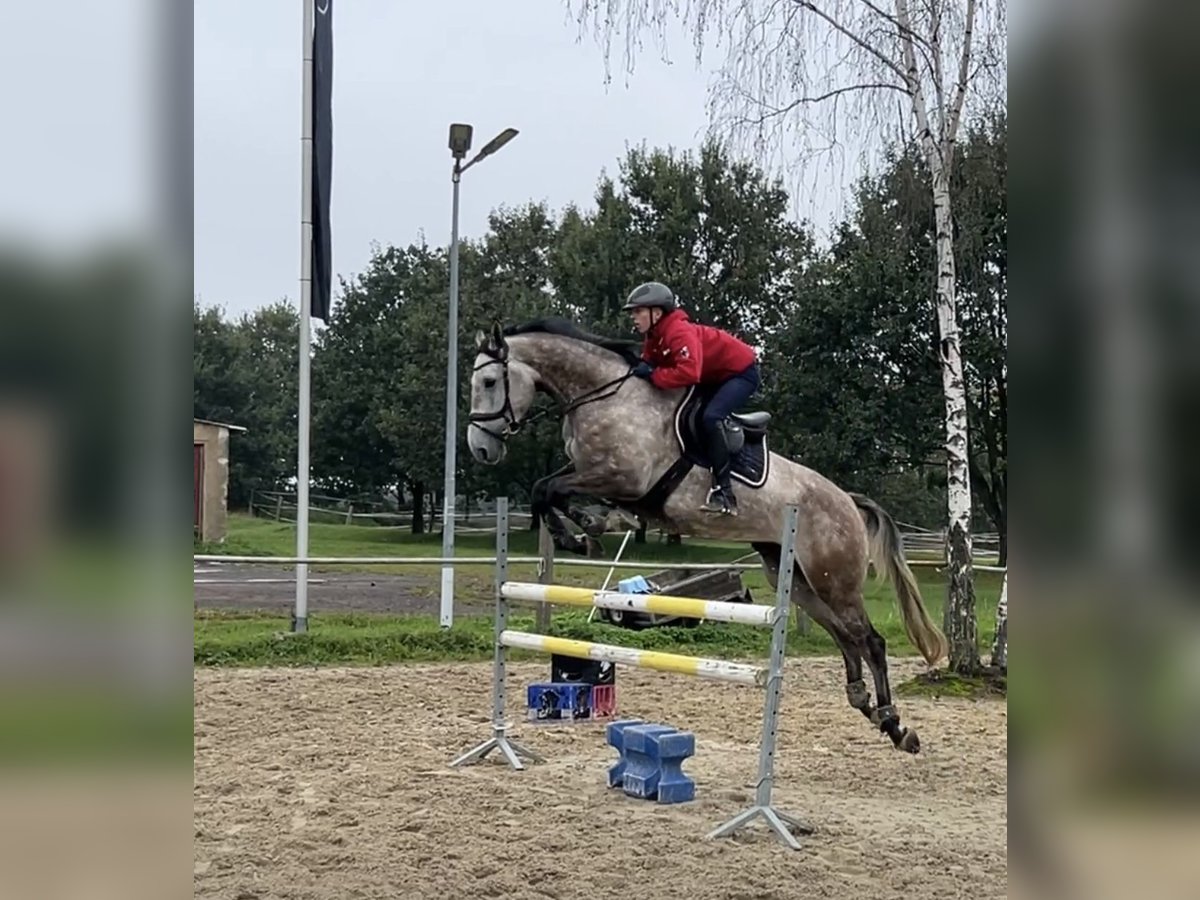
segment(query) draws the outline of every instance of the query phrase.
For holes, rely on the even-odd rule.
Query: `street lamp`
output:
[[[446,421],[442,555],[445,560],[453,559],[454,554],[457,428],[458,279],[458,242],[459,192],[461,174],[473,165],[496,152],[518,134],[517,129],[507,128],[494,137],[467,163],[462,162],[471,148],[473,128],[470,124],[455,123],[450,126],[448,145],[454,160],[452,175],[453,185],[448,334],[448,355],[446,379]],[[440,625],[448,629],[453,623],[454,566],[447,561],[442,569],[440,608]]]

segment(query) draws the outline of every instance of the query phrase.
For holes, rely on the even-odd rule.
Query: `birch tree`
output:
[[[996,611],[996,629],[992,647],[991,666],[1007,671],[1008,630],[1007,587],[1007,572],[1005,572],[1002,583],[1002,588]]]
[[[868,160],[882,142],[917,141],[929,170],[935,219],[936,319],[945,411],[948,521],[947,542],[949,582],[944,629],[951,643],[950,668],[964,674],[980,670],[972,570],[970,483],[966,401],[956,299],[953,200],[950,177],[955,143],[963,117],[1003,94],[1006,15],[1003,0],[691,0],[684,5],[676,0],[567,0],[582,30],[592,25],[610,66],[614,37],[625,37],[625,70],[632,72],[643,35],[649,31],[664,42],[676,19],[691,29],[698,63],[710,41],[723,47],[726,55],[710,91],[709,114],[713,131],[737,144],[747,144],[771,163],[817,178],[842,173],[848,145]],[[823,156],[828,166],[812,165]]]

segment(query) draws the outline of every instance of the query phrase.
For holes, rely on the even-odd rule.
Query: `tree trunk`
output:
[[[640,522],[639,527],[635,533],[634,540],[635,544],[645,544],[647,540],[647,524],[644,522]]]
[[[944,626],[950,645],[950,669],[961,674],[974,674],[980,669],[972,567],[971,528],[971,492],[968,453],[967,405],[960,350],[956,298],[956,279],[949,171],[934,154],[931,163],[937,246],[937,309],[946,415],[946,448],[949,528],[947,538],[947,552],[949,581]]]
[[[994,460],[989,460],[989,473],[985,474],[977,462],[971,461],[971,475],[973,490],[973,498],[981,504],[988,518],[1003,542],[1007,532],[1006,513],[1006,491],[1001,473],[996,471],[997,467]],[[1005,565],[1002,548],[1000,565]]]
[[[1007,573],[1005,573],[1002,583],[1002,591],[997,605],[996,622],[996,631],[992,647],[991,665],[1007,672]]]
[[[921,145],[930,171],[935,218],[937,279],[936,304],[946,415],[947,501],[948,508],[947,555],[949,580],[943,627],[950,645],[949,669],[964,675],[980,671],[971,561],[971,492],[966,393],[960,352],[956,297],[956,283],[950,179],[952,170],[954,142],[966,89],[970,58],[970,36],[976,5],[975,0],[968,0],[964,44],[960,61],[959,80],[949,111],[937,120],[937,132],[932,128],[918,66],[908,0],[896,0],[896,21],[900,29],[905,78]],[[937,87],[938,108],[943,108],[940,80]]]
[[[423,482],[412,482],[413,509],[411,530],[414,535],[419,535],[425,533],[425,525],[424,506],[425,494]]]
[[[1008,542],[1007,531],[1006,527],[998,533],[998,543],[999,547],[998,554],[998,565],[1002,567],[1007,567]]]
[[[667,538],[667,545],[669,546],[682,544],[682,538],[681,534],[675,533],[668,533]]]

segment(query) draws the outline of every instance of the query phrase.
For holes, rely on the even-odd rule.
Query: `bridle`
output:
[[[473,426],[503,443],[509,436],[518,433],[524,425],[532,421],[533,417],[518,418],[512,408],[507,345],[503,344],[494,351],[490,349],[480,350],[490,358],[474,367],[473,372],[477,372],[489,366],[497,364],[501,366],[504,389],[504,404],[496,413],[468,413],[469,427]],[[498,419],[503,420],[502,431],[499,433],[480,423],[494,421]]]
[[[512,407],[509,371],[509,349],[505,342],[496,348],[481,348],[480,352],[489,358],[473,368],[474,373],[492,365],[501,365],[504,390],[504,404],[498,411],[489,413],[468,413],[468,427],[475,427],[502,443],[528,425],[551,412],[552,407],[545,407],[519,418]],[[614,396],[622,384],[632,376],[632,369],[623,375],[584,393],[564,404],[559,413],[564,416],[584,405]],[[485,424],[502,420],[501,430],[497,431]]]

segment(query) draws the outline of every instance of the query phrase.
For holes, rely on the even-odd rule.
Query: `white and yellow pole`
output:
[[[630,594],[564,586],[514,582],[508,582],[502,588],[505,598],[513,600],[642,612],[769,627],[775,623],[776,608],[772,606],[714,601],[655,594]]]
[[[506,647],[623,664],[638,667],[760,687],[765,685],[768,671],[764,668],[726,661],[636,649],[506,630],[500,634],[500,643]]]

